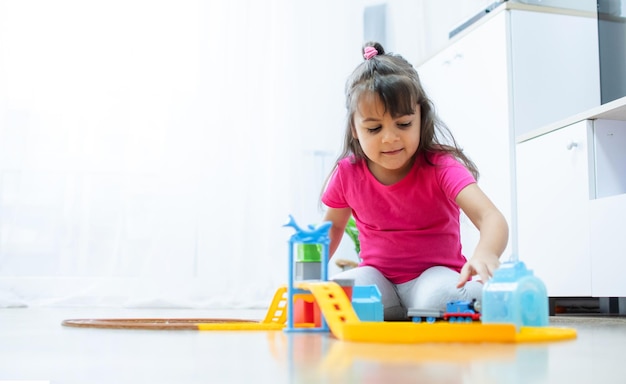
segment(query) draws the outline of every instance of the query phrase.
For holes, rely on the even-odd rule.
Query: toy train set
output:
[[[414,321],[404,322],[373,321],[361,319],[354,306],[339,285],[329,281],[325,264],[329,257],[328,223],[303,229],[297,225],[292,216],[286,225],[296,230],[289,240],[289,273],[287,285],[285,331],[330,331],[340,340],[370,342],[401,343],[452,341],[457,342],[508,342],[560,340],[575,338],[575,330],[548,327],[547,295],[544,284],[520,261],[515,258],[510,262],[502,263],[499,268],[485,285],[480,300],[448,302],[444,312],[409,309],[408,314]],[[297,266],[307,260],[294,258],[294,248],[304,244],[320,244],[320,281],[303,280],[296,272]],[[294,320],[294,298],[310,293],[324,320],[312,327],[304,327]],[[423,320],[437,324],[417,324]]]
[[[438,320],[447,321],[451,323],[460,322],[466,322],[470,323],[474,321],[479,321],[481,317],[480,310],[480,301],[474,299],[471,301],[457,300],[448,302],[446,305],[446,310],[442,311],[429,309],[424,309],[410,308],[407,313],[409,318],[414,322],[417,323],[424,321],[428,323],[433,323]]]

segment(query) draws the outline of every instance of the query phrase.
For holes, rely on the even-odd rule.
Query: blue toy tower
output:
[[[482,298],[482,314],[481,319],[483,323],[502,323],[515,324],[518,329],[522,326],[547,326],[549,322],[548,317],[548,311],[549,307],[547,293],[544,283],[533,275],[532,271],[527,269],[523,262],[515,260],[501,264],[492,277],[484,286]]]
[[[320,276],[320,280],[325,281],[328,279],[327,264],[329,257],[329,243],[330,245],[329,231],[332,225],[332,222],[325,222],[317,226],[309,226],[309,229],[304,229],[298,226],[294,219],[290,214],[288,223],[284,225],[294,228],[296,232],[290,237],[289,244],[289,274],[287,291],[288,295],[287,316],[287,325],[284,331],[319,331],[328,332],[328,326],[322,317],[321,327],[304,329],[296,329],[294,325],[294,295],[298,293],[305,293],[305,291],[298,289],[294,286],[294,253],[294,248],[299,244],[320,244],[322,249],[321,252],[321,261],[320,265],[321,269]]]

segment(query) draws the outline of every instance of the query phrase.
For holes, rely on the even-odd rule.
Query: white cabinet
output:
[[[469,30],[458,35],[447,48],[418,67],[421,79],[440,117],[451,130],[459,144],[476,163],[482,175],[479,184],[505,215],[511,227],[510,243],[503,258],[516,253],[545,284],[550,297],[626,297],[626,284],[623,275],[626,263],[626,97],[601,106],[597,20],[594,13],[569,13],[505,2]],[[465,218],[462,222],[462,240],[465,254],[469,256],[478,239],[478,233]]]
[[[546,285],[549,296],[591,296],[592,290],[589,221],[589,205],[593,166],[589,166],[592,150],[589,145],[591,141],[591,122],[582,121],[517,145],[517,194],[519,249],[519,256]]]
[[[502,259],[507,259],[511,253],[518,253],[516,166],[515,144],[517,136],[599,105],[600,99],[596,15],[562,14],[553,11],[541,12],[542,7],[532,7],[506,1],[469,30],[461,34],[445,49],[419,66],[418,71],[427,93],[431,98],[440,117],[451,130],[459,144],[476,163],[481,173],[479,184],[504,214],[510,226],[510,242]],[[467,219],[462,219],[462,240],[465,254],[469,257],[478,239],[478,233]],[[532,256],[519,254],[522,260]]]
[[[592,295],[598,297],[626,297],[626,281],[624,274],[626,267],[626,121],[601,119],[596,119],[594,123],[594,154],[596,198],[590,201],[590,240]]]
[[[598,108],[545,128],[517,144],[517,185],[519,250],[521,258],[525,260],[545,283],[550,297],[626,297],[626,286],[623,273],[626,268],[626,181],[626,97],[616,103]]]
[[[418,68],[419,73],[427,94],[433,102],[437,112],[444,122],[449,127],[458,143],[476,164],[481,174],[479,185],[502,211],[510,223],[512,218],[511,201],[511,147],[512,139],[508,122],[508,89],[506,55],[506,38],[502,32],[505,27],[505,15],[502,14],[477,28]],[[462,221],[462,238],[464,254],[469,258],[478,240],[478,232],[464,215]]]

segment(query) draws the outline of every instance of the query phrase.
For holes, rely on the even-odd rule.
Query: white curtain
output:
[[[345,78],[360,59],[362,8],[357,2],[268,0],[164,1],[1,0],[0,5],[0,307],[30,305],[110,305],[136,307],[267,307],[273,291],[286,282],[289,229],[281,227],[290,213],[304,226],[321,220],[318,192],[342,142],[344,116],[343,89]]]

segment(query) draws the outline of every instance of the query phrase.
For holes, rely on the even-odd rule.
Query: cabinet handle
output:
[[[454,61],[461,60],[462,60],[464,56],[463,53],[456,52],[451,58],[447,59],[442,62],[442,65],[447,67],[448,66],[452,65]]]
[[[576,142],[571,142],[566,146],[567,150],[572,150],[574,148],[578,147],[578,143]]]

